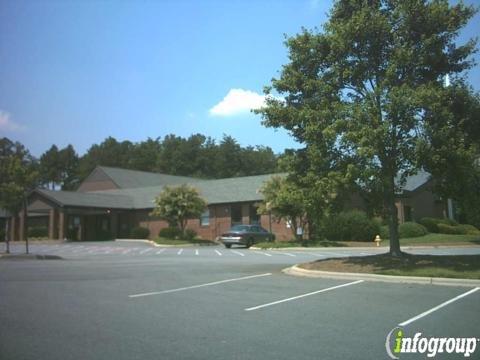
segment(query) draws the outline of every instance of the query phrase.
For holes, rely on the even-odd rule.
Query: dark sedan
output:
[[[227,232],[221,235],[221,241],[226,248],[230,248],[233,244],[246,246],[248,248],[257,242],[267,241],[271,241],[275,239],[274,235],[258,225],[235,225]]]

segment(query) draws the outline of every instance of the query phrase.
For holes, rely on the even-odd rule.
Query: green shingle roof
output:
[[[259,191],[265,181],[271,178],[274,174],[263,175],[243,177],[201,181],[188,184],[197,189],[202,197],[206,200],[208,204],[231,203],[236,202],[263,201],[263,196]],[[153,187],[136,188],[109,190],[94,192],[100,194],[121,195],[130,197],[132,199],[134,208],[141,209],[154,207],[154,198],[159,195],[165,186],[155,186]],[[277,175],[283,176],[281,173]]]
[[[131,197],[120,194],[90,193],[82,193],[70,191],[55,191],[43,189],[37,189],[34,191],[61,206],[84,207],[104,208],[127,209],[133,209],[133,202]]]
[[[122,189],[137,188],[164,185],[180,185],[180,184],[200,181],[202,180],[190,177],[178,176],[163,174],[116,168],[100,166],[97,168],[101,170]]]

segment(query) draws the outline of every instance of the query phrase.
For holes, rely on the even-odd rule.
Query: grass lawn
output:
[[[421,237],[411,238],[406,238],[400,239],[401,246],[424,245],[428,245],[432,246],[437,245],[480,245],[480,235],[459,235],[439,234],[431,233]],[[386,240],[387,241],[382,241],[381,245],[388,246],[390,241]]]
[[[480,245],[480,235],[459,235],[437,234],[432,233],[421,237],[400,239],[401,246],[423,246],[468,245]],[[309,241],[303,246],[301,242],[291,241],[265,242],[255,244],[255,247],[264,249],[273,248],[302,247],[374,247],[377,245],[372,241],[370,242],[355,242],[351,241],[343,242],[339,242],[324,240],[322,241]],[[379,244],[382,246],[389,246],[389,240],[384,240]]]
[[[175,239],[171,239],[163,238],[159,237],[159,238],[154,239],[154,242],[161,245],[193,245],[191,244],[198,245],[212,245],[217,244],[213,242],[208,240],[203,240],[195,239],[191,240]]]
[[[404,276],[435,277],[452,278],[480,279],[480,255],[441,256],[425,255],[416,255],[406,254],[401,258],[394,258],[385,254],[371,256],[321,260],[300,265],[304,269],[340,272],[361,273]]]

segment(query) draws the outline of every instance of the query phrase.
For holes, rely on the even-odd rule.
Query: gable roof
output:
[[[259,191],[263,184],[274,175],[284,176],[284,174],[270,174],[263,175],[200,181],[187,184],[195,187],[208,204],[214,204],[240,202],[260,201],[263,200],[263,196]],[[120,195],[127,196],[132,199],[134,208],[139,209],[154,208],[154,200],[163,190],[165,186],[154,186],[150,187],[123,189],[107,190],[93,192],[99,194]]]
[[[414,191],[420,187],[428,182],[431,178],[431,174],[423,170],[418,170],[417,174],[407,177],[404,185],[401,189],[400,193],[410,192]],[[395,179],[396,184],[400,184],[400,176]]]
[[[117,194],[113,195],[109,194],[88,192],[84,193],[71,191],[57,191],[42,189],[37,189],[32,192],[44,197],[60,206],[89,207],[100,208],[131,209],[133,208],[133,200],[128,196]]]
[[[94,171],[99,170],[101,171],[113,181],[120,189],[137,188],[162,185],[178,185],[192,182],[201,181],[203,180],[190,177],[179,176],[156,173],[125,169],[101,166],[97,166]]]

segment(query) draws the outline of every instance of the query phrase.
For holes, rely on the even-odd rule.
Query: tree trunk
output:
[[[6,253],[9,254],[10,252],[10,235],[11,218],[7,218],[5,226],[6,232],[5,236],[6,248]]]
[[[24,239],[21,240],[25,240],[25,248],[26,254],[29,254],[29,250],[28,231],[28,219],[27,200],[25,196],[24,195],[23,207],[22,211],[23,221],[23,229]]]
[[[397,208],[395,204],[395,187],[394,178],[392,175],[389,179],[388,189],[386,189],[385,204],[387,214],[387,218],[389,230],[390,242],[390,254],[395,257],[399,257],[403,255],[402,254],[400,247],[398,228],[398,213]]]

